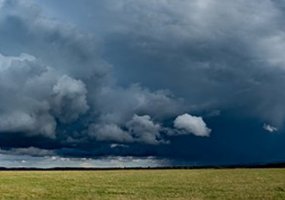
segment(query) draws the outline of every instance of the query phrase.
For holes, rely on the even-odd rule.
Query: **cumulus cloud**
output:
[[[63,75],[53,87],[52,90],[52,109],[57,117],[62,121],[65,122],[69,122],[77,119],[80,114],[84,114],[89,108],[86,98],[87,91],[83,82],[79,80],[75,80],[65,75]]]
[[[41,91],[41,93],[30,86],[31,82],[37,83],[38,81],[40,87],[41,78],[44,78],[49,69],[38,63],[34,57],[26,54],[23,54],[18,57],[9,57],[0,55],[0,81],[1,85],[0,87],[2,95],[0,106],[1,111],[0,118],[0,128],[1,132],[25,132],[31,134],[41,134],[50,137],[54,137],[56,123],[53,117],[49,112],[48,93],[50,91]],[[48,84],[52,83],[52,80],[45,80],[44,83]]]
[[[54,119],[51,115],[47,114],[42,114],[37,116],[36,114],[32,113],[23,112],[15,111],[17,112],[1,114],[0,119],[1,120],[0,125],[0,131],[3,132],[25,133],[30,136],[35,135],[44,135],[44,136],[53,138],[55,137],[55,133],[56,123]]]
[[[132,119],[128,122],[127,122],[126,126],[128,129],[133,138],[135,138],[135,140],[142,141],[149,144],[157,144],[161,142],[165,142],[161,139],[160,133],[161,127],[160,125],[155,123],[152,121],[150,116],[146,115],[142,116],[134,115]]]
[[[198,117],[187,114],[184,114],[177,117],[174,122],[174,126],[179,129],[181,129],[196,136],[202,136],[200,137],[210,136],[211,129],[208,128],[202,117]]]
[[[0,104],[1,113],[0,116],[0,132],[21,132],[30,135],[42,135],[54,138],[56,134],[56,118],[63,122],[76,119],[79,115],[84,113],[87,111],[88,107],[86,100],[86,90],[84,84],[80,81],[73,79],[66,75],[62,75],[54,69],[44,65],[33,56],[26,54],[22,54],[17,57],[0,55],[0,78],[2,97]]]
[[[264,124],[263,127],[263,129],[271,133],[279,131],[277,130],[279,129],[273,126],[268,124]]]
[[[189,134],[193,134],[197,136],[209,136],[211,131],[201,117],[192,116],[188,114],[180,115],[175,119],[174,124],[175,129],[169,127],[165,127],[162,125],[153,121],[153,119],[148,115],[142,115],[142,116],[135,114],[132,118],[123,125],[120,126],[116,124],[92,124],[89,128],[89,135],[93,136],[100,141],[108,141],[124,143],[129,143],[136,142],[148,144],[152,145],[165,144],[170,143],[165,137],[171,137],[179,135]]]
[[[97,140],[102,141],[124,142],[128,143],[129,142],[133,142],[134,140],[131,135],[127,132],[121,129],[118,125],[114,124],[94,124],[96,125],[91,125],[89,128],[89,133],[90,135],[95,137]]]
[[[148,115],[139,116],[135,114],[132,118],[124,124],[125,130],[116,124],[94,124],[89,127],[89,135],[96,137],[97,140],[105,141],[109,141],[125,143],[137,142],[149,144],[154,145],[161,143],[166,143],[162,138],[161,133],[162,129],[160,125],[152,121],[151,117]]]

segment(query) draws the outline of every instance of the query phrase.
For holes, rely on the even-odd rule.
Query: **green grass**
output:
[[[0,199],[38,199],[42,200],[57,199],[64,199],[69,200],[78,199],[106,199],[137,200],[141,199],[152,200],[162,199],[193,200],[211,199],[224,200],[222,199],[244,200],[248,199],[252,200],[257,199],[271,200],[285,199],[285,169],[238,169],[210,170],[207,169],[203,170],[136,170],[114,171],[9,171],[0,172]]]

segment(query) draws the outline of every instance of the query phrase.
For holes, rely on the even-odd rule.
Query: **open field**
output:
[[[129,170],[107,171],[4,171],[0,172],[0,199],[38,199],[42,200],[57,199],[64,199],[68,200],[77,199],[118,199],[127,200],[150,199],[148,200],[167,199],[187,200],[190,199],[196,200],[205,199],[215,199],[219,200],[226,199],[237,199],[241,200],[252,199],[278,200],[285,199],[285,169],[224,169],[220,170],[210,169],[204,169],[202,170]]]

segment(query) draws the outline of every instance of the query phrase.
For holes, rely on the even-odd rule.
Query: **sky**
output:
[[[155,166],[249,164],[279,162],[285,162],[285,102],[285,27],[285,0],[182,0],[178,1],[164,0],[147,0],[143,1],[131,0],[0,0],[0,166],[11,167],[111,167],[136,166],[140,167]]]

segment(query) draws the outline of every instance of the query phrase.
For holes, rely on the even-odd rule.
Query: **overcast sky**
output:
[[[182,0],[178,1],[166,0],[59,0],[0,0],[0,166],[16,167],[21,166],[29,167],[60,166],[92,166],[96,167],[125,166],[199,165],[212,164],[243,164],[285,161],[285,152],[284,148],[285,136],[284,126],[285,120],[285,2],[281,0]]]

